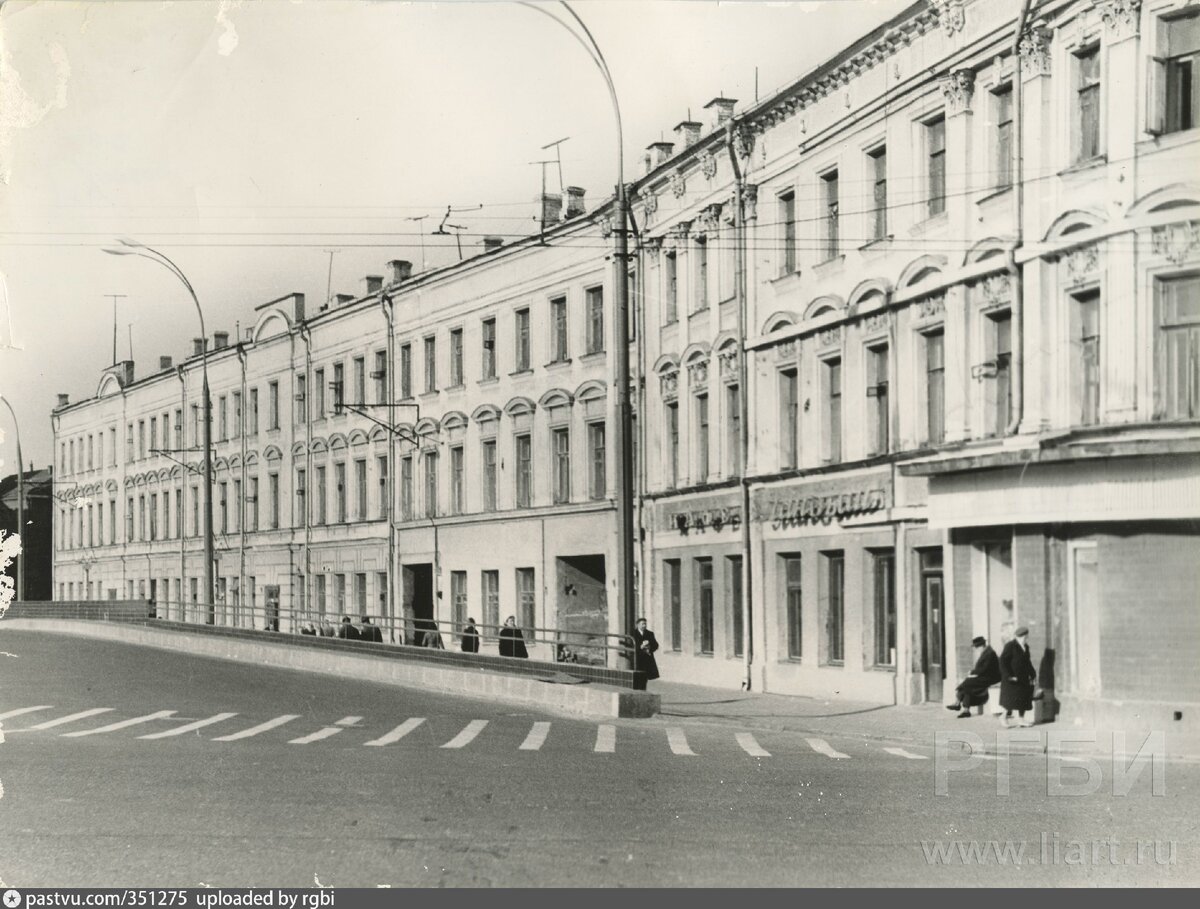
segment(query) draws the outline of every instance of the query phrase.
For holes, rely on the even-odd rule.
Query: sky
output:
[[[616,183],[616,132],[605,83],[581,45],[546,13],[566,17],[559,3],[320,0],[70,2],[66,0],[7,0],[0,12],[0,389],[17,413],[25,462],[44,467],[52,458],[51,410],[60,391],[74,402],[95,394],[101,371],[113,362],[113,293],[126,295],[117,301],[117,360],[134,358],[137,376],[147,375],[160,355],[185,356],[200,329],[186,291],[167,271],[141,259],[103,255],[115,237],[129,237],[161,250],[184,270],[204,306],[208,333],[253,325],[253,306],[298,290],[317,306],[331,293],[361,293],[363,275],[385,273],[384,263],[397,257],[437,267],[457,259],[454,236],[432,236],[450,205],[468,255],[485,235],[532,233],[546,144],[568,137],[560,147],[564,184],[585,187],[589,209],[607,197]],[[644,149],[690,116],[707,124],[706,102],[719,95],[738,99],[738,110],[789,82],[910,4],[910,0],[826,0],[791,3],[642,0],[577,0],[571,5],[593,33],[612,74],[624,121],[626,180],[637,177]],[[10,416],[0,407],[0,460],[16,464]],[[559,172],[552,166],[547,183],[556,192]]]

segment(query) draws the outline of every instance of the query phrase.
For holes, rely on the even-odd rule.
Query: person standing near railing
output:
[[[468,617],[466,626],[463,629],[461,635],[461,648],[463,653],[478,653],[480,645],[480,636],[474,618]]]
[[[644,617],[638,619],[632,636],[634,641],[634,669],[644,671],[648,680],[658,679],[660,675],[658,670],[654,653],[659,649],[659,645],[653,632],[648,630],[648,622]]]
[[[528,659],[528,653],[524,639],[520,629],[516,627],[515,617],[509,615],[500,631],[499,636],[499,656],[504,656]]]

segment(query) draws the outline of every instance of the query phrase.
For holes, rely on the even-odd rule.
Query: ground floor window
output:
[[[743,657],[744,651],[743,596],[742,573],[742,559],[739,555],[726,558],[728,577],[729,603],[732,634],[732,650],[735,657]]]
[[[522,628],[531,629],[536,628],[536,605],[535,568],[516,568],[516,576],[518,600],[518,623]]]
[[[845,636],[844,629],[844,597],[845,559],[843,550],[822,553],[823,570],[820,582],[820,598],[823,617],[823,662],[835,665],[843,664],[845,658],[844,647]]]
[[[671,649],[679,653],[682,649],[681,564],[679,560],[665,560],[664,565],[664,587],[667,611],[669,618]]]
[[[495,570],[483,570],[481,574],[481,588],[484,617],[483,621],[486,626],[485,633],[496,634],[499,623],[499,572]]]
[[[699,652],[705,654],[712,654],[714,650],[714,636],[713,613],[714,608],[713,591],[713,567],[711,558],[700,558],[695,560],[698,598],[697,606],[698,610]]]
[[[874,661],[876,665],[896,665],[896,606],[894,584],[895,556],[891,550],[875,552],[871,554],[873,566],[874,632]]]
[[[802,589],[801,585],[802,571],[802,561],[799,555],[782,555],[787,629],[787,653],[789,659],[797,660],[801,659],[803,638],[802,623]]]

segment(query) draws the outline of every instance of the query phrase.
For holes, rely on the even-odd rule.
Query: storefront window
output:
[[[823,568],[820,593],[824,636],[823,644],[824,662],[831,664],[841,664],[844,660],[844,578],[845,560],[843,551],[822,552]]]
[[[698,596],[698,619],[700,652],[704,654],[714,653],[713,594],[713,567],[711,558],[695,559]]]
[[[727,557],[726,563],[728,575],[729,603],[731,614],[731,620],[733,653],[736,658],[744,655],[744,640],[742,569],[742,560],[740,556]]]
[[[665,594],[670,626],[671,640],[671,649],[676,652],[680,652],[682,648],[681,583],[681,565],[679,560],[665,560],[664,565],[664,582]]]
[[[894,585],[894,553],[890,550],[872,553],[874,583],[875,665],[896,665],[896,607]]]
[[[789,659],[800,660],[802,653],[802,602],[801,579],[801,556],[782,556],[785,584],[785,594],[786,602],[788,655]]]

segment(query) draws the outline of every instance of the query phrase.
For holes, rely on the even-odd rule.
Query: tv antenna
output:
[[[426,259],[424,238],[423,221],[431,217],[427,214],[423,214],[418,216],[407,217],[401,220],[417,222],[417,230],[420,240],[421,259],[420,268],[421,272],[427,270],[428,264]]]
[[[484,206],[480,204],[475,206],[455,208],[449,204],[438,228],[430,233],[434,235],[451,235],[447,228],[453,230],[457,245],[459,259],[461,262],[463,258],[460,234],[457,232],[469,229],[465,226],[447,223],[451,214],[479,210]]]
[[[332,299],[331,286],[332,268],[334,255],[343,250],[339,249],[327,249],[323,250],[329,254],[329,262],[327,276],[327,289],[326,304],[330,303]]]
[[[117,310],[117,300],[121,298],[126,298],[127,294],[105,294],[105,296],[112,299],[113,309],[113,364],[117,363],[117,335],[118,331]]]

